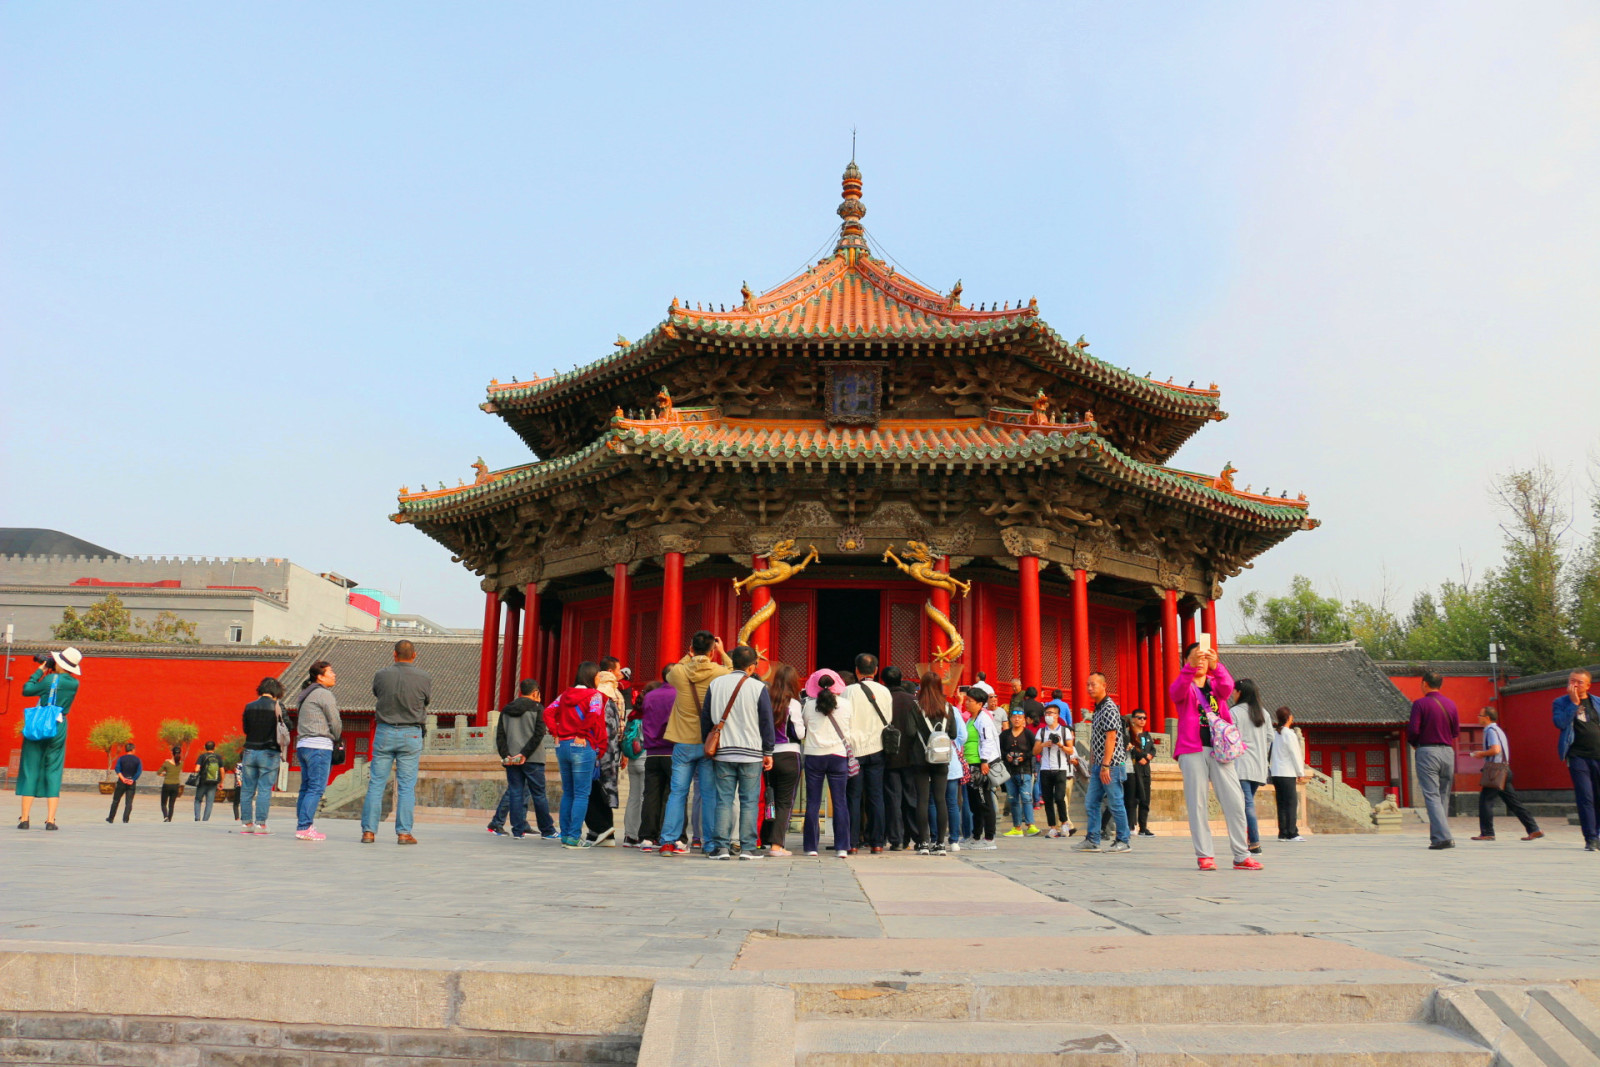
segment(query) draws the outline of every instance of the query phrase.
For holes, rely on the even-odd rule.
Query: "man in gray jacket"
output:
[[[371,776],[361,815],[362,843],[373,843],[381,815],[383,797],[392,767],[396,782],[395,827],[399,845],[417,844],[412,829],[416,783],[425,730],[426,710],[431,698],[431,677],[415,665],[416,651],[412,641],[400,640],[394,646],[394,664],[377,672],[372,683],[376,720],[372,747]]]
[[[737,789],[740,812],[741,860],[759,859],[759,789],[763,770],[771,770],[775,731],[770,694],[764,684],[750,675],[758,660],[758,654],[749,646],[738,646],[732,654],[733,671],[709,682],[701,712],[701,730],[708,739],[716,725],[722,723],[717,751],[712,757],[716,791],[715,838],[708,859],[731,860],[730,841],[733,830],[733,800]]]

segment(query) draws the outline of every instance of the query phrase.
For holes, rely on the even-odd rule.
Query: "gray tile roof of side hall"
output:
[[[373,712],[376,703],[371,691],[373,675],[393,663],[393,646],[400,638],[391,634],[323,634],[313,639],[279,676],[287,692],[286,704],[292,708],[313,663],[324,659],[333,666],[337,679],[333,693],[342,711]],[[419,636],[406,638],[417,647],[416,665],[432,677],[432,698],[428,712],[435,715],[472,714],[476,711],[481,646],[479,637]],[[497,651],[496,679],[499,675],[499,656]]]
[[[1336,644],[1312,645],[1221,645],[1219,655],[1235,679],[1248,678],[1255,682],[1268,713],[1285,704],[1292,709],[1298,725],[1398,726],[1409,722],[1410,702],[1382,670],[1355,642]]]
[[[1376,662],[1378,667],[1391,677],[1403,677],[1418,676],[1426,670],[1433,670],[1445,677],[1478,676],[1487,677],[1496,674],[1502,678],[1517,677],[1521,669],[1509,664],[1494,664],[1488,661],[1443,660],[1390,660]]]
[[[1565,689],[1571,670],[1584,670],[1589,672],[1592,679],[1600,679],[1600,664],[1586,666],[1579,664],[1575,664],[1571,667],[1520,678],[1501,687],[1502,694],[1512,694],[1550,689]]]

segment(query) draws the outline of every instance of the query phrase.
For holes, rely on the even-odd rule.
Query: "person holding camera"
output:
[[[67,737],[67,715],[78,691],[82,656],[78,649],[69,646],[61,651],[34,656],[39,666],[24,684],[22,694],[41,698],[31,718],[46,723],[53,718],[55,725],[54,735],[35,738],[28,735],[34,733],[26,719],[15,791],[21,802],[18,830],[29,830],[31,809],[36,798],[45,798],[47,802],[46,830],[55,832]]]

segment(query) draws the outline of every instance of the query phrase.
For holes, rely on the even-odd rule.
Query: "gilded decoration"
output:
[[[797,554],[794,540],[784,540],[773,546],[768,557],[768,566],[754,571],[742,579],[733,579],[735,594],[741,596],[750,589],[770,587],[785,582],[821,557],[815,545],[809,545],[807,554],[796,565],[786,562]],[[777,601],[771,599],[752,613],[750,618],[738,632],[737,645],[748,645],[754,633],[777,613]],[[758,648],[756,652],[761,659],[767,659],[767,650]]]
[[[837,539],[837,546],[840,552],[853,553],[864,551],[866,544],[865,537],[859,525],[852,523],[845,526],[840,532]]]
[[[883,561],[892,563],[900,570],[919,582],[944,591],[956,597],[965,596],[970,590],[970,584],[938,570],[928,547],[916,540],[907,541],[905,555],[911,562],[896,555],[891,545],[882,556]],[[964,641],[946,614],[934,605],[931,599],[924,604],[924,613],[931,623],[946,636],[946,648],[933,652],[933,669],[941,678],[945,677],[951,664],[959,661],[964,651]]]
[[[1014,526],[1003,528],[1000,532],[1001,540],[1007,551],[1014,557],[1044,557],[1053,543],[1050,531],[1042,529]]]

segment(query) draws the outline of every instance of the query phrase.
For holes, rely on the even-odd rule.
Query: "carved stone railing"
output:
[[[495,751],[494,743],[495,729],[493,725],[477,727],[467,725],[468,715],[459,714],[454,717],[454,725],[449,727],[438,727],[430,731],[424,743],[424,754],[487,754]]]
[[[318,813],[332,814],[347,806],[358,805],[364,800],[371,777],[370,764],[364,759],[358,757],[351,768],[330,782],[322,798]]]
[[[1330,776],[1309,767],[1309,780],[1305,787],[1307,799],[1307,812],[1313,831],[1323,833],[1375,832],[1377,828],[1373,818],[1373,807],[1363,792],[1347,785],[1338,769]]]

